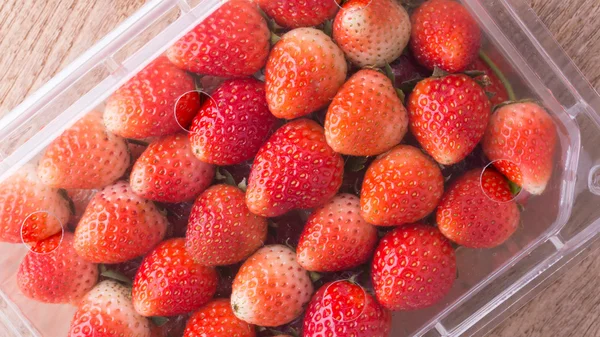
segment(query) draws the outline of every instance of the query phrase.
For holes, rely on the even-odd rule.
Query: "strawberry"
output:
[[[0,227],[0,242],[16,243],[40,241],[61,231],[61,227],[67,224],[70,214],[69,202],[56,189],[43,184],[36,173],[36,167],[27,163],[11,176],[0,183]]]
[[[360,216],[360,199],[352,194],[340,194],[318,209],[311,215],[302,233],[297,249],[297,255],[298,263],[307,270],[322,272],[334,272],[353,268],[367,261],[370,257],[378,241],[377,230]]]
[[[372,278],[377,300],[386,308],[390,310],[413,310],[425,308],[434,304],[443,298],[450,290],[456,277],[456,260],[455,253],[449,241],[434,227],[416,223],[399,227],[384,236],[377,247],[372,264]]]
[[[231,302],[234,313],[239,319],[249,323],[269,327],[273,327],[289,323],[302,313],[304,305],[309,301],[314,289],[309,274],[296,262],[296,255],[290,248],[280,245],[270,245],[260,249],[243,264],[234,280],[231,298]]]
[[[474,78],[477,80],[483,80],[484,75],[489,79],[489,83],[484,87],[485,91],[494,94],[490,99],[491,105],[498,105],[509,100],[508,92],[506,88],[498,76],[494,72],[489,65],[484,62],[481,58],[477,58],[473,63],[466,68],[466,70],[472,70],[481,71],[485,74]]]
[[[390,312],[377,303],[374,298],[360,286],[348,281],[336,281],[323,285],[313,296],[308,306],[304,320],[303,337],[335,336],[374,337],[388,337],[391,329],[391,316]]]
[[[412,30],[410,44],[412,51],[419,63],[432,70],[437,66],[448,72],[455,73],[465,70],[477,57],[481,42],[481,33],[477,23],[470,14],[459,2],[451,0],[429,0],[424,3],[413,12],[411,18]]]
[[[424,149],[428,153],[437,161],[445,166],[457,163],[465,158],[472,151],[482,138],[485,132],[491,114],[490,103],[484,91],[472,78],[462,74],[458,74],[437,78],[429,78],[419,82],[409,96],[407,108],[408,109],[411,131]]]
[[[155,205],[150,201],[143,199],[134,193],[130,186],[125,181],[119,181],[114,184],[106,187],[97,193],[90,202],[76,229],[74,247],[79,255],[90,262],[101,263],[120,263],[145,254],[161,241],[165,234],[167,223],[165,216],[159,212]]]
[[[381,226],[391,226],[414,222],[425,217],[434,210],[443,194],[444,180],[438,165],[416,148],[408,145],[400,145],[376,159],[368,168],[363,182],[360,199],[361,205],[361,215],[367,222]]]
[[[186,248],[189,254],[200,264],[210,266],[234,264],[243,260],[249,256],[261,246],[266,239],[267,231],[267,219],[251,213],[245,203],[245,193],[238,188],[228,185],[215,185],[206,190],[195,202],[189,220],[188,229],[186,235]]]
[[[229,0],[167,50],[167,55],[170,61],[180,68],[199,74],[226,77],[238,77],[251,75],[258,71],[264,66],[269,52],[270,34],[266,21],[261,15],[256,5],[244,0]]]
[[[94,189],[69,189],[65,191],[67,195],[70,199],[74,208],[74,212],[70,218],[68,224],[70,229],[74,231],[76,227],[84,213],[89,203],[98,190]]]
[[[408,118],[407,113],[390,80],[380,72],[368,69],[364,69],[357,72],[346,82],[338,92],[329,107],[324,124],[327,142],[336,152],[348,155],[359,156],[368,156],[377,155],[390,149],[401,141],[408,128]]]
[[[130,157],[125,139],[107,132],[102,120],[102,112],[92,111],[78,121],[64,132],[49,145],[38,163],[38,174],[42,182],[50,187],[86,189],[101,188],[114,182],[123,175],[130,163]]]
[[[342,0],[332,0],[328,1],[318,0],[258,0],[256,1],[264,12],[272,18],[280,26],[288,28],[295,28],[316,26],[334,17],[339,8],[339,4]]]
[[[194,78],[169,62],[166,57],[161,56],[146,67],[110,96],[106,104],[104,115],[104,121],[109,131],[126,138],[143,139],[143,138],[161,136],[175,133],[188,126],[200,107],[200,97],[196,90]]]
[[[188,135],[183,133],[179,133],[161,138],[150,144],[134,165],[130,176],[131,188],[134,192],[143,198],[161,202],[174,203],[182,202],[191,200],[207,188],[211,183],[215,174],[215,170],[213,166],[199,160],[194,156]]]
[[[193,153],[202,161],[218,165],[234,165],[254,157],[263,143],[267,140],[277,120],[269,111],[266,99],[264,83],[252,78],[230,80],[222,84],[203,105],[193,122],[190,131],[190,140],[192,145]]]
[[[133,284],[132,297],[134,308],[141,316],[173,316],[196,310],[209,301],[213,296],[216,290],[218,281],[217,273],[214,268],[202,266],[196,263],[185,248],[185,238],[175,238],[164,241],[145,257],[137,273]]]
[[[333,26],[333,38],[351,61],[360,67],[370,66],[375,67],[381,67],[399,57],[409,41],[411,31],[410,18],[405,9],[396,0],[351,0],[346,2],[336,16]]]
[[[471,248],[490,248],[500,245],[514,233],[519,223],[520,214],[516,204],[512,199],[510,188],[504,177],[492,169],[472,169],[456,180],[446,192],[438,206],[436,217],[438,227],[442,234],[451,240],[463,246]]]
[[[503,106],[496,110],[491,119],[484,138],[482,142],[485,155],[491,160],[496,168],[510,180],[521,186],[525,190],[530,193],[536,195],[542,194],[552,174],[554,164],[553,160],[556,151],[557,137],[556,129],[552,119],[544,108],[533,102],[525,102],[523,103],[514,103]]]
[[[312,120],[300,119],[286,124],[276,131],[258,152],[253,164],[249,179],[246,197],[246,202],[250,211],[256,214],[268,217],[274,217],[285,213],[290,210],[299,208],[303,209],[312,208],[324,203],[335,195],[341,185],[344,165],[342,157],[331,149],[326,142],[323,128]]]
[[[194,313],[190,318],[184,332],[183,337],[233,337],[255,337],[255,327],[237,318],[233,313],[229,299],[215,299],[204,306]]]
[[[146,318],[136,313],[133,307],[131,300],[130,290],[121,284],[111,280],[107,280],[100,283],[95,287],[82,299],[71,323],[70,329],[68,337],[102,337],[106,336],[151,337],[150,323]]]
[[[37,242],[32,250],[28,252],[20,264],[17,276],[17,283],[22,293],[29,298],[46,303],[75,303],[94,287],[98,279],[98,267],[94,264],[86,261],[77,255],[73,247],[73,234],[65,231],[64,238],[61,232],[47,239]]]
[[[270,54],[265,68],[266,88],[266,95],[269,108],[273,115],[279,118],[292,119],[310,114],[326,106],[333,98],[346,79],[347,67],[343,52],[326,34],[319,30],[311,28],[298,28],[285,34],[272,50]]]

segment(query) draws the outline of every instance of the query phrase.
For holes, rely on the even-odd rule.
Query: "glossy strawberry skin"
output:
[[[426,308],[440,301],[450,290],[456,277],[456,259],[454,251],[449,241],[434,227],[417,223],[398,227],[384,236],[376,249],[372,266],[372,278],[375,291],[378,301],[389,310],[414,310]]]
[[[502,175],[490,168],[485,170],[477,169],[469,171],[455,181],[446,192],[437,209],[436,220],[441,233],[449,239],[463,246],[471,248],[492,248],[501,244],[509,238],[516,230],[520,219],[519,211],[515,202],[511,201],[512,197],[508,184]]]
[[[163,239],[166,231],[167,221],[152,202],[141,198],[135,194],[127,182],[121,181],[106,187],[94,196],[75,231],[75,240],[74,247],[78,254],[88,261],[98,263],[120,263],[144,255]]]
[[[304,320],[303,336],[308,337],[333,336],[378,337],[388,337],[391,329],[391,313],[378,304],[375,299],[360,286],[348,281],[335,281],[323,285],[315,294],[308,305]]]
[[[487,132],[482,142],[484,152],[498,170],[510,180],[521,186],[530,193],[537,195],[543,193],[552,174],[557,143],[557,132],[553,120],[544,108],[533,102],[506,104],[493,113]]]
[[[298,28],[283,35],[281,39],[273,48],[269,56],[265,69],[266,89],[267,101],[271,112],[278,118],[292,119],[307,115],[326,106],[333,98],[346,79],[347,67],[343,52],[326,34],[319,30],[311,28]]]
[[[325,139],[323,128],[312,120],[300,119],[286,124],[276,131],[258,152],[253,164],[249,179],[246,197],[246,202],[250,211],[261,216],[270,217],[281,215],[292,209],[306,209],[315,207],[322,204],[335,195],[342,183],[343,169],[343,159],[328,146]]]
[[[104,121],[108,130],[113,133],[126,138],[141,139],[166,135],[178,132],[189,125],[200,107],[200,97],[196,90],[194,80],[189,74],[171,64],[166,57],[161,56],[137,74],[108,98],[104,114]]]
[[[425,217],[434,210],[442,196],[444,180],[438,165],[415,147],[404,145],[399,145],[376,159],[368,168],[363,182],[360,199],[361,203],[361,215],[369,223],[381,226],[393,226],[414,222]]]
[[[27,163],[11,176],[0,183],[0,230],[0,242],[16,243],[33,242],[45,239],[61,231],[61,227],[66,226],[70,215],[70,209],[68,201],[62,196],[56,188],[49,187],[42,183],[37,175],[35,166]]]
[[[260,249],[243,264],[234,280],[231,298],[231,304],[235,315],[240,319],[252,324],[268,327],[279,326],[290,322],[299,317],[303,310],[303,306],[309,301],[313,291],[313,286],[308,273],[296,262],[296,255],[290,248],[280,245],[270,245]]]
[[[465,70],[477,57],[481,42],[481,33],[477,23],[460,3],[452,0],[428,0],[412,13],[411,18],[412,29],[410,47],[419,63],[432,70],[437,66],[450,73],[455,73]]]
[[[393,0],[351,0],[344,3],[341,10],[337,14],[333,24],[333,38],[351,61],[361,67],[369,66],[381,67],[399,57],[409,41],[411,30],[409,15],[401,5]]]
[[[44,303],[75,303],[94,287],[98,279],[98,267],[94,264],[86,261],[77,255],[73,247],[73,234],[65,231],[64,236],[60,233],[36,243],[32,251],[28,252],[20,264],[17,276],[17,283],[22,293],[28,297]]]
[[[192,147],[186,133],[178,133],[163,137],[150,144],[134,165],[130,177],[131,188],[138,195],[146,199],[162,202],[175,203],[192,200],[210,185],[216,172],[213,166],[197,159],[192,152]]]
[[[464,159],[476,146],[484,135],[491,114],[490,103],[483,89],[473,80],[465,75],[459,74],[457,75],[450,75],[440,78],[428,78],[418,83],[408,99],[408,109],[410,124],[410,130],[421,145],[436,161],[444,165],[454,164]]]
[[[360,199],[352,194],[340,194],[318,209],[310,216],[302,233],[297,249],[297,257],[299,264],[308,270],[320,272],[331,272],[351,269],[365,262],[370,258],[378,240],[377,231],[374,226],[367,223],[360,215]]]
[[[381,154],[401,142],[408,128],[408,118],[406,110],[399,99],[391,82],[386,76],[376,70],[364,69],[353,75],[340,89],[328,109],[324,126],[327,142],[337,153],[356,156],[371,156]]]
[[[100,283],[85,296],[81,301],[71,323],[68,337],[116,337],[120,336],[135,337],[151,337],[151,332],[150,322],[144,317],[136,313],[133,307],[131,300],[130,289],[115,281],[108,280]]]
[[[247,323],[234,316],[229,299],[215,299],[204,306],[194,313],[190,318],[186,327],[183,337],[199,337],[203,336],[218,337],[229,337],[233,336],[240,337],[255,337],[256,335],[254,326]]]
[[[310,27],[319,25],[325,21],[334,17],[339,8],[339,0],[324,1],[320,0],[258,0],[257,2],[263,11],[270,17],[274,19],[277,24],[283,27],[290,28]]]
[[[211,99],[207,99],[195,118],[190,129],[190,139],[194,155],[204,162],[220,165],[235,165],[254,157],[263,143],[267,140],[277,120],[270,112],[267,104],[264,83],[252,78],[227,80],[211,95]]]
[[[483,76],[487,76],[489,80],[489,84],[484,87],[485,91],[493,94],[490,100],[492,106],[500,104],[509,100],[508,93],[504,85],[498,77],[493,71],[481,58],[477,58],[472,64],[468,66],[466,70],[473,70],[480,71],[484,72],[484,75],[479,76],[474,79],[479,80],[483,80]]]
[[[199,263],[206,266],[229,265],[242,261],[259,248],[265,241],[267,234],[267,219],[250,212],[245,202],[245,194],[237,187],[226,185],[214,185],[201,194],[194,204],[189,220],[188,229],[186,235],[186,247],[189,254]]]
[[[227,77],[239,77],[252,75],[264,66],[269,52],[270,34],[267,24],[253,3],[243,0],[232,0],[227,2],[168,49],[167,53],[168,59],[181,69],[200,74]]]
[[[62,188],[71,188],[86,189],[101,188],[114,182],[123,175],[130,163],[130,157],[125,140],[107,131],[103,123],[102,112],[92,111],[85,116],[64,132],[48,146],[38,165],[38,175],[43,183],[51,187]]]
[[[145,257],[136,275],[132,291],[133,304],[136,311],[143,316],[173,316],[196,310],[209,301],[213,296],[216,290],[218,281],[217,273],[214,268],[200,265],[194,261],[192,257],[185,249],[185,238],[174,238],[163,242]]]

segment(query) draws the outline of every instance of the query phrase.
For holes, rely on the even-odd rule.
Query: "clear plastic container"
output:
[[[530,200],[522,215],[522,225],[505,244],[490,250],[474,250],[461,247],[456,251],[459,274],[452,290],[439,304],[424,310],[395,313],[392,337],[420,335],[430,336],[482,335],[509,315],[538,291],[550,277],[593,247],[600,236],[600,194],[600,132],[600,97],[566,55],[524,0],[462,0],[464,4],[478,21],[485,35],[484,50],[496,59],[520,98],[531,97],[541,102],[551,113],[557,125],[560,143],[554,174],[544,194]],[[153,0],[129,18],[0,121],[0,180],[5,179],[26,163],[34,160],[53,139],[94,107],[100,109],[108,96],[189,30],[208,16],[222,4],[222,0]],[[43,304],[27,299],[17,289],[15,275],[19,262],[27,251],[24,245],[0,244],[0,336],[65,336],[75,308],[71,306]]]

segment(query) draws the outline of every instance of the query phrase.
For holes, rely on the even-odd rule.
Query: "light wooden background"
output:
[[[0,0],[0,116],[9,111],[113,28],[143,4],[145,0]],[[493,337],[538,336],[600,336],[600,250],[596,252],[572,268],[520,310],[490,333]],[[600,90],[600,0],[526,0],[596,88]]]

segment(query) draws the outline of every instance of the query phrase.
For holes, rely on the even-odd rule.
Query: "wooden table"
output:
[[[143,0],[2,0],[0,7],[0,116],[9,111],[113,28],[143,4]],[[577,265],[573,266],[556,281],[524,307],[491,332],[490,337],[511,336],[600,336],[600,250],[596,252]],[[575,62],[595,86],[600,90],[600,0],[527,0],[535,11],[549,28]]]

